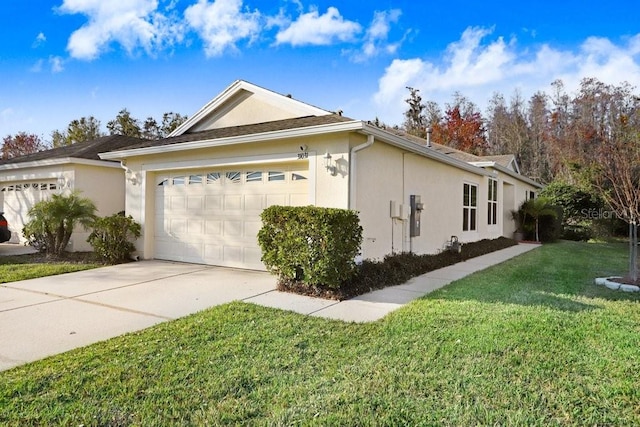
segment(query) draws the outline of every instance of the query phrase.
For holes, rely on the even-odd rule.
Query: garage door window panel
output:
[[[237,184],[241,183],[241,173],[239,172],[227,172],[225,175],[227,179],[227,182]]]
[[[219,184],[221,176],[220,172],[211,172],[206,174],[206,183],[209,184]]]
[[[251,183],[262,182],[262,172],[247,172],[246,175],[246,181],[247,183]]]
[[[269,171],[268,174],[268,181],[271,182],[284,182],[285,180],[285,173],[281,171]]]

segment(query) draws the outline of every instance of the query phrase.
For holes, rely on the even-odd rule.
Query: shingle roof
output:
[[[512,154],[505,154],[507,155],[503,155],[483,156],[482,159],[484,160],[493,161],[498,164],[504,167],[509,167],[511,163],[514,159],[514,155]]]
[[[109,136],[101,137],[94,140],[51,149],[9,159],[5,160],[0,160],[0,165],[12,164],[63,158],[77,158],[93,160],[100,160],[99,153],[129,148],[129,146],[141,143],[142,139],[119,135],[111,135]]]
[[[157,140],[140,142],[141,143],[126,148],[128,149],[136,149],[198,141],[212,140],[217,139],[284,130],[308,127],[343,122],[353,121],[354,120],[337,114],[331,114],[320,116],[310,116],[266,122],[255,124],[218,128],[179,135],[174,137]]]

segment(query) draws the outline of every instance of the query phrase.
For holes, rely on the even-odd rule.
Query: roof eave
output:
[[[454,158],[446,154],[441,153],[431,148],[417,144],[402,137],[370,125],[364,124],[363,132],[374,136],[390,144],[406,150],[440,162],[477,175],[486,176],[493,176],[493,174],[480,167],[477,167],[469,163]]]
[[[359,130],[362,128],[362,121],[347,121],[342,122],[275,131],[263,132],[231,137],[201,140],[133,149],[107,152],[98,154],[101,159],[110,160],[114,160],[144,155],[150,155],[157,154],[222,146],[283,139],[296,138],[321,134]]]
[[[62,165],[65,164],[74,164],[112,168],[120,168],[120,164],[101,160],[96,160],[73,157],[65,157],[61,158],[58,158],[16,163],[11,163],[0,165],[0,171],[24,169]]]
[[[506,174],[512,177],[529,184],[537,188],[544,188],[544,185],[537,182],[531,179],[512,170],[492,161],[484,161],[482,162],[472,162],[473,165],[484,168],[489,167]]]

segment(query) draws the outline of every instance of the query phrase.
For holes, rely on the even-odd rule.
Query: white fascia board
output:
[[[168,135],[168,137],[178,136],[183,134],[194,126],[233,97],[242,90],[249,92],[263,99],[268,99],[271,103],[288,107],[300,112],[303,115],[314,115],[319,116],[331,114],[331,112],[282,95],[242,80],[237,80],[229,86],[199,110],[191,117],[181,125]]]
[[[431,148],[417,144],[406,139],[373,126],[363,123],[363,132],[366,134],[372,134],[375,138],[387,143],[411,152],[466,171],[477,175],[486,176],[493,176],[493,174],[482,168],[460,160],[434,150]]]
[[[533,186],[537,188],[543,188],[543,185],[525,176],[518,173],[495,162],[489,161],[482,162],[472,162],[473,165],[484,168],[489,167],[506,174],[520,181],[524,182]]]
[[[130,157],[198,149],[240,144],[311,136],[323,134],[354,131],[362,129],[362,121],[349,121],[330,124],[291,129],[250,134],[233,137],[177,143],[175,144],[155,146],[136,149],[107,152],[98,154],[101,159],[109,160],[124,159]]]
[[[101,160],[96,160],[68,157],[63,158],[59,158],[17,163],[12,163],[0,165],[0,171],[11,170],[25,169],[60,165],[67,164],[74,164],[91,166],[113,168],[120,168],[120,163],[108,162]]]

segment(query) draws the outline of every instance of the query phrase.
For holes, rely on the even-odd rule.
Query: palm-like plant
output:
[[[549,199],[542,197],[538,197],[540,198],[531,199],[523,203],[522,208],[521,208],[525,215],[529,216],[534,219],[535,223],[535,235],[536,241],[540,241],[539,236],[539,221],[541,217],[547,216],[556,217],[557,213],[551,204]]]
[[[23,234],[36,249],[46,252],[47,256],[60,256],[68,244],[74,228],[79,225],[87,229],[95,218],[96,206],[90,199],[82,197],[76,191],[66,195],[54,195],[49,199],[37,203],[29,210],[28,214],[30,219],[24,228]]]

